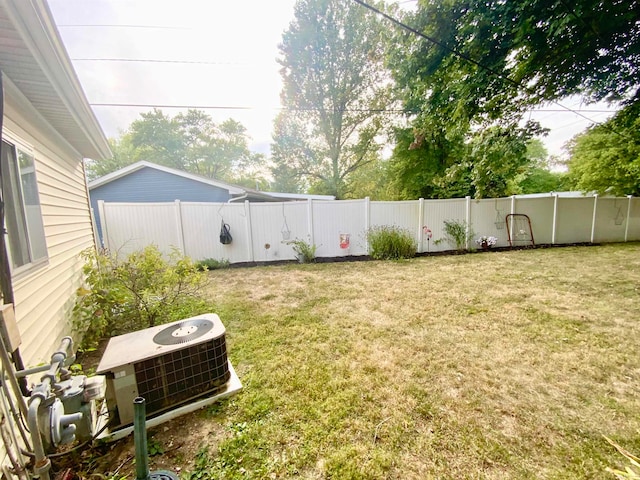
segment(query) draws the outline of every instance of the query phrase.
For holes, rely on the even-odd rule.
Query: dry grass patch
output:
[[[245,387],[241,394],[208,416],[228,426],[228,438],[207,454],[207,473],[222,478],[403,478],[607,478],[605,466],[621,466],[623,460],[601,436],[605,434],[630,451],[640,452],[640,360],[639,355],[640,244],[498,252],[474,255],[420,258],[408,261],[275,266],[212,271],[211,295],[227,328],[231,357]]]

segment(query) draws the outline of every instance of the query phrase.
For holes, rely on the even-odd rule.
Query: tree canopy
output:
[[[591,127],[585,132],[576,136],[569,144],[570,158],[568,163],[569,171],[569,177],[575,188],[587,191],[594,191],[622,196],[627,195],[640,196],[640,102],[628,106],[621,110],[611,119],[603,124]]]
[[[448,137],[444,128],[425,134],[424,130],[418,134],[408,129],[400,129],[396,132],[397,144],[389,163],[389,175],[392,179],[392,190],[397,198],[449,198],[469,196],[477,198],[498,197],[521,193],[537,193],[534,188],[548,188],[542,191],[557,190],[560,178],[548,171],[546,151],[539,140],[532,138],[534,128],[529,126],[508,128],[497,125],[476,131],[468,136]]]
[[[497,0],[421,0],[416,11],[407,15],[406,22],[432,39],[438,41],[438,45],[414,34],[401,32],[397,35],[404,48],[395,48],[392,52],[392,64],[408,108],[442,118],[443,114],[457,120],[480,123],[517,115],[529,106],[579,93],[593,100],[629,98],[638,89],[640,68],[640,26],[638,16],[640,1],[592,0],[524,0],[516,2]]]
[[[523,113],[533,105],[560,99],[571,94],[581,94],[589,100],[622,100],[628,104],[638,103],[637,89],[640,84],[640,25],[638,21],[639,1],[589,0],[526,0],[515,2],[496,0],[421,0],[416,11],[408,13],[402,21],[421,34],[397,29],[395,46],[389,52],[389,63],[412,128],[399,133],[392,163],[396,183],[403,184],[404,191],[441,195],[459,194],[466,187],[470,195],[481,196],[502,194],[523,189],[504,180],[515,176],[523,180],[527,173],[540,176],[543,172],[528,161],[523,148],[534,135],[543,133],[535,123],[522,122]],[[413,146],[413,151],[400,151],[404,146]]]
[[[378,17],[349,0],[299,0],[295,6],[295,17],[284,35],[280,46],[283,83],[282,102],[285,109],[276,120],[272,153],[276,182],[284,182],[279,176],[283,175],[287,182],[295,181],[299,187],[344,198],[350,194],[349,177],[356,171],[377,159],[380,146],[378,136],[383,126],[381,111],[388,107],[389,81],[384,69],[383,29]]]
[[[90,179],[96,178],[138,161],[143,160],[225,181],[234,182],[240,181],[251,186],[262,181],[259,170],[264,160],[262,155],[253,153],[248,148],[249,138],[243,125],[232,119],[228,119],[219,124],[215,123],[209,115],[199,110],[192,109],[171,118],[157,108],[140,116],[118,140],[111,140],[113,158],[105,162],[92,162],[87,167],[87,172]]]

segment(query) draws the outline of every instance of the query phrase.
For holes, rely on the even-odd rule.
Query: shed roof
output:
[[[109,158],[111,154],[107,140],[86,98],[54,22],[52,15],[45,0],[0,0],[0,67],[5,75],[35,108],[42,117],[76,150],[84,157],[96,159]]]
[[[221,188],[228,190],[231,195],[241,195],[246,193],[246,189],[198,175],[149,162],[147,161],[139,161],[103,176],[88,183],[88,186],[90,190],[106,184],[140,170],[144,168],[149,168],[185,178],[198,182]]]

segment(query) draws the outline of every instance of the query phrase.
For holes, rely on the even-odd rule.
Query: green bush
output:
[[[83,270],[86,286],[78,289],[76,301],[73,311],[73,328],[82,338],[82,347],[89,347],[97,344],[102,338],[150,327],[210,311],[211,307],[201,295],[206,283],[206,274],[199,271],[193,261],[174,250],[166,260],[156,246],[149,246],[143,250],[132,253],[123,260],[114,255],[89,249],[82,253],[85,263]]]
[[[285,243],[292,246],[297,258],[300,263],[311,263],[315,261],[315,255],[317,248],[316,244],[311,244],[303,240],[299,239],[289,241]]]
[[[198,270],[203,271],[213,270],[227,268],[229,267],[229,260],[219,260],[212,258],[207,258],[196,262],[196,266]]]
[[[415,256],[417,247],[416,242],[413,237],[407,230],[394,226],[376,226],[369,229],[367,235],[367,239],[369,243],[369,251],[372,258],[385,260],[388,259],[398,259],[411,258]]]
[[[462,251],[466,249],[468,243],[472,241],[475,235],[471,229],[467,227],[466,221],[448,220],[444,220],[444,224],[445,240],[458,251]]]

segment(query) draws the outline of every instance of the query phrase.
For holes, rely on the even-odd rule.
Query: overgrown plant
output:
[[[615,475],[618,480],[640,480],[640,459],[623,448],[605,435],[604,438],[622,454],[628,461],[629,465],[625,467],[625,471],[620,470],[607,467],[607,471]]]
[[[220,260],[212,258],[207,258],[196,262],[196,266],[198,270],[203,271],[213,270],[227,268],[229,267],[229,261],[225,259]]]
[[[203,313],[208,310],[206,301],[200,295],[206,283],[206,274],[199,271],[194,263],[187,257],[182,256],[177,250],[173,250],[168,258],[164,257],[155,245],[135,252],[120,260],[117,255],[88,249],[82,255],[85,261],[83,269],[86,286],[78,289],[76,301],[73,311],[73,328],[83,338],[82,346],[91,346],[107,336],[137,330]]]
[[[467,244],[470,243],[475,235],[471,228],[468,228],[467,221],[449,220],[444,220],[444,226],[445,240],[458,251],[463,251],[467,249]]]
[[[297,258],[300,263],[311,263],[315,261],[315,254],[317,249],[316,245],[301,239],[294,239],[285,243],[292,246],[292,248],[295,253]]]
[[[417,247],[416,242],[408,230],[394,226],[374,226],[369,229],[367,233],[367,238],[369,245],[370,256],[375,259],[382,260],[393,260],[411,258],[415,256]]]

